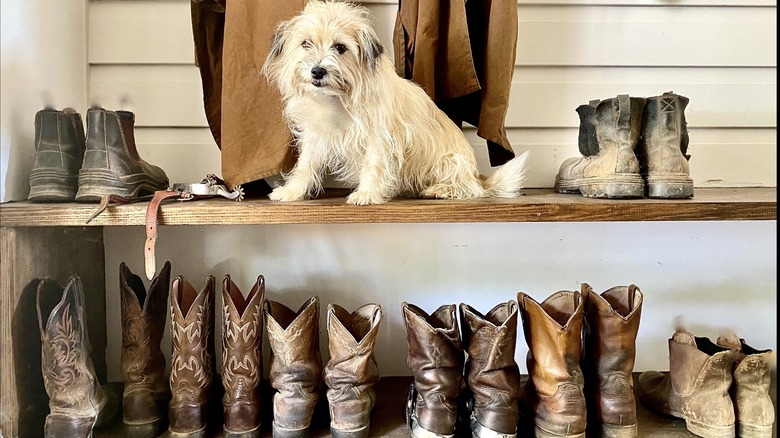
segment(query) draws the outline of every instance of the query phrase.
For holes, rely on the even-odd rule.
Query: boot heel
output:
[[[82,170],[79,175],[78,180],[79,189],[75,196],[75,200],[81,202],[86,202],[99,201],[104,195],[113,194],[122,196],[126,198],[132,198],[137,197],[143,194],[152,194],[156,189],[152,186],[142,182],[133,184],[122,180],[117,174],[109,170],[97,169],[91,170]]]
[[[638,435],[638,429],[637,424],[629,425],[625,426],[607,425],[605,424],[601,426],[601,438],[636,438]]]
[[[368,424],[361,428],[349,430],[331,428],[331,436],[334,438],[368,438],[369,426]]]
[[[151,438],[158,437],[164,429],[164,423],[163,419],[161,419],[149,423],[139,424],[131,424],[123,423],[123,430],[127,438]]]
[[[536,425],[534,433],[535,438],[586,438],[586,433],[584,432],[579,434],[573,435],[563,435],[551,433],[537,426]]]
[[[35,169],[31,171],[29,180],[30,184],[30,192],[28,196],[28,200],[35,201],[71,201],[75,198],[78,187],[78,181],[77,176],[70,174],[66,171],[54,168],[45,168],[43,169]]]
[[[617,174],[613,177],[594,180],[591,178],[584,180],[580,185],[580,190],[583,196],[587,197],[602,198],[642,198],[644,195],[644,183],[641,177],[637,174],[627,174],[621,175]]]
[[[772,435],[773,425],[756,425],[743,422],[738,422],[736,426],[737,430],[737,436],[744,437],[766,438],[770,438],[774,435]]]
[[[251,430],[238,432],[228,430],[223,428],[223,438],[260,438],[260,428],[259,426],[256,428]]]
[[[682,176],[665,176],[659,179],[648,176],[647,189],[648,198],[688,198],[693,197],[694,188],[692,180],[683,174]]]
[[[310,435],[310,427],[308,427],[297,429],[282,428],[273,423],[272,426],[272,438],[308,438]]]
[[[689,419],[685,419],[687,430],[700,437],[715,438],[731,438],[735,437],[735,425],[725,426],[718,426],[707,424],[694,420]]]

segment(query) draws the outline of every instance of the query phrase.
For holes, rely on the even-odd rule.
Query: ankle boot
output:
[[[583,392],[584,381],[580,365],[584,305],[582,293],[575,291],[560,291],[551,295],[540,304],[528,295],[521,292],[517,294],[523,323],[524,334],[528,345],[527,365],[529,377],[522,394],[523,415],[534,427],[534,433],[537,438],[552,438],[565,437],[584,438],[586,430],[586,404]]]
[[[124,380],[123,405],[123,422],[130,430],[133,436],[157,436],[161,432],[170,398],[170,389],[165,374],[166,360],[160,346],[165,329],[170,282],[170,262],[166,262],[159,275],[152,280],[148,293],[140,277],[132,273],[123,261],[120,265],[120,287],[122,331],[121,367]]]
[[[265,291],[264,276],[258,276],[254,285],[245,299],[228,274],[223,280],[222,291],[223,309],[222,362],[221,376],[224,389],[223,403],[224,417],[224,438],[255,438],[260,436],[260,383],[262,376],[262,362],[261,351],[262,331],[261,308]]]
[[[263,305],[263,312],[271,351],[270,366],[270,384],[277,391],[273,397],[273,418],[272,433],[274,438],[302,438],[308,436],[313,412],[320,396],[322,384],[322,362],[319,341],[319,298],[315,296],[306,301],[296,313],[279,302],[266,300]]]
[[[670,91],[660,96],[648,98],[642,118],[642,131],[637,151],[639,157],[642,175],[646,182],[647,196],[651,198],[691,198],[694,191],[693,182],[690,178],[689,161],[690,157],[687,153],[689,139],[684,112],[689,100]]]
[[[577,106],[576,111],[580,119],[580,123],[578,135],[578,148],[583,157],[597,156],[599,149],[596,133],[596,108],[601,100],[592,100],[588,104]],[[554,188],[558,193],[580,193],[580,180],[571,177],[571,172],[573,168],[584,164],[582,159],[578,157],[568,158],[562,165],[560,173],[556,176]]]
[[[172,397],[169,407],[169,430],[172,436],[205,437],[209,408],[212,401],[212,386],[214,375],[215,360],[213,331],[214,327],[214,277],[208,276],[204,287],[199,293],[180,275],[172,282],[171,305],[171,334],[172,346],[170,384]]]
[[[85,135],[81,117],[73,108],[67,108],[61,111],[53,109],[45,109],[37,112],[35,118],[35,154],[33,167],[29,176],[30,190],[28,199],[32,201],[72,201],[75,197],[78,187],[78,174],[82,164],[85,147]]]
[[[328,387],[327,395],[331,422],[331,435],[335,438],[364,438],[368,436],[370,414],[375,404],[376,397],[374,387],[379,380],[379,371],[373,353],[382,316],[381,307],[375,304],[367,304],[350,313],[338,305],[331,304],[328,308],[327,323],[330,358],[323,372],[324,381]]]
[[[466,304],[460,305],[463,342],[468,354],[465,367],[466,382],[471,394],[468,406],[472,434],[474,438],[502,437],[511,438],[516,436],[519,416],[518,398],[520,382],[519,368],[514,358],[517,333],[518,306],[513,300],[496,306],[484,316]]]
[[[458,417],[458,399],[463,385],[464,353],[458,328],[455,305],[443,305],[430,315],[416,306],[405,302],[401,304],[409,351],[407,363],[414,377],[407,403],[407,421],[411,430],[411,435],[416,438],[453,437]]]
[[[127,111],[110,111],[100,108],[90,108],[87,113],[87,129],[86,150],[78,179],[79,188],[75,197],[76,201],[99,201],[103,195],[111,194],[120,195],[127,198],[133,198],[149,195],[158,190],[167,190],[169,183],[168,178],[163,170],[144,161],[138,154],[134,137],[134,113]]]
[[[640,375],[638,385],[640,400],[653,410],[680,418],[685,419],[687,429],[694,434],[703,437],[735,437],[735,415],[733,405],[728,392],[732,382],[732,368],[735,356],[732,350],[718,346],[707,338],[696,337],[685,331],[677,330],[669,341],[670,373],[647,371]]]
[[[636,403],[634,397],[632,372],[636,355],[636,342],[641,314],[643,295],[636,285],[614,287],[600,294],[596,294],[588,284],[583,284],[583,293],[585,301],[584,340],[584,352],[581,365],[585,378],[585,389],[588,411],[588,424],[604,438],[633,438],[637,436],[637,426]]]

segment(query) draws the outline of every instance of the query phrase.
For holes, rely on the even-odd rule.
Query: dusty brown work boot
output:
[[[461,328],[464,345],[468,354],[465,367],[466,383],[471,393],[471,398],[468,402],[472,435],[475,438],[491,438],[498,437],[511,438],[516,436],[519,417],[518,397],[520,382],[519,368],[514,358],[517,333],[518,306],[516,302],[511,301],[494,306],[485,316],[466,304],[460,304]]]
[[[771,382],[770,369],[776,366],[776,353],[770,349],[760,350],[753,348],[742,339],[732,334],[719,337],[716,343],[721,346],[737,351],[731,389],[731,395],[736,417],[736,435],[742,437],[755,437],[760,438],[771,437],[775,416],[775,410],[769,392]]]
[[[402,313],[406,330],[409,352],[407,362],[414,378],[407,403],[407,420],[413,438],[453,437],[458,417],[458,400],[463,384],[464,354],[458,327],[455,305],[445,305],[440,307],[430,315],[415,305],[404,302],[402,306]]]
[[[613,287],[597,295],[588,284],[583,284],[583,294],[585,301],[585,311],[584,350],[581,365],[585,378],[585,389],[588,411],[588,426],[605,438],[633,438],[637,436],[637,418],[632,375],[636,353],[636,340],[640,322],[643,294],[636,285]]]
[[[380,380],[379,371],[373,353],[382,316],[381,307],[376,304],[367,304],[350,313],[338,305],[330,304],[328,308],[327,319],[330,358],[323,372],[324,381],[328,387],[327,395],[331,422],[331,435],[335,438],[364,438],[368,436],[370,415],[376,400],[374,385]]]
[[[259,438],[261,421],[260,412],[260,384],[262,376],[262,359],[261,355],[262,325],[261,307],[264,299],[265,285],[263,276],[258,276],[255,283],[245,299],[242,293],[227,274],[223,280],[222,289],[223,311],[222,358],[221,376],[224,389],[223,403],[224,421],[224,438]]]
[[[266,300],[263,305],[263,312],[271,351],[270,366],[270,384],[277,391],[273,397],[273,418],[272,433],[274,438],[300,438],[309,436],[312,415],[321,393],[322,383],[322,363],[319,340],[319,297],[311,297],[296,313],[279,302]]]
[[[171,289],[171,334],[172,346],[170,384],[172,396],[169,406],[169,431],[172,437],[205,437],[209,408],[212,402],[212,388],[215,364],[214,337],[214,277],[208,276],[204,288],[198,293],[182,276],[174,279]]]
[[[685,419],[687,429],[694,434],[703,437],[735,437],[735,415],[733,405],[728,392],[732,382],[732,368],[735,354],[731,349],[718,346],[706,338],[694,336],[687,331],[677,330],[669,341],[670,372],[645,371],[640,375],[638,383],[638,393],[641,401],[653,410],[680,418]]]
[[[78,187],[78,174],[82,164],[85,148],[85,134],[81,117],[73,108],[67,108],[61,111],[49,108],[37,112],[35,118],[35,154],[33,167],[29,176],[30,190],[28,199],[32,201],[72,201],[75,197]]]
[[[121,367],[124,380],[123,405],[123,423],[132,436],[158,436],[164,426],[170,394],[169,382],[165,375],[166,361],[160,345],[165,330],[170,282],[170,262],[166,262],[159,274],[152,281],[147,291],[141,278],[131,272],[124,262],[120,264],[120,286],[122,333]]]
[[[535,437],[540,438],[552,438],[565,437],[584,438],[586,431],[586,404],[583,392],[583,376],[580,366],[584,305],[582,293],[575,291],[560,291],[551,295],[540,304],[523,292],[518,293],[518,299],[525,337],[529,350],[526,360],[529,376],[524,388],[521,401],[526,421],[533,424]]]

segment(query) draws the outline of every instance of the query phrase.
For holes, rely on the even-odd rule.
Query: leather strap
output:
[[[146,276],[149,280],[153,279],[156,269],[155,246],[157,235],[157,218],[160,205],[164,200],[174,198],[182,198],[187,199],[190,197],[182,192],[171,190],[156,191],[147,207],[145,220],[146,232],[146,239],[144,251],[144,263]]]
[[[128,198],[120,195],[114,194],[108,194],[102,196],[97,210],[93,214],[89,216],[85,223],[88,224],[94,219],[105,211],[111,203],[123,204],[127,204],[136,202],[145,201],[151,198],[151,196],[147,196],[132,198]]]

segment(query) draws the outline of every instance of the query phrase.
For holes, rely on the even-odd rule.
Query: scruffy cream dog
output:
[[[339,1],[310,1],[299,15],[278,25],[263,72],[268,80],[278,86],[284,102],[284,115],[296,137],[299,153],[296,165],[285,177],[285,184],[274,189],[269,196],[274,201],[299,201],[321,192],[323,175],[327,169],[339,180],[357,188],[347,197],[347,203],[361,205],[382,203],[398,195],[419,196],[430,198],[518,197],[524,179],[527,153],[513,159],[501,167],[489,179],[480,176],[472,147],[459,128],[435,104],[419,86],[397,75],[372,26],[370,13],[366,8]]]

